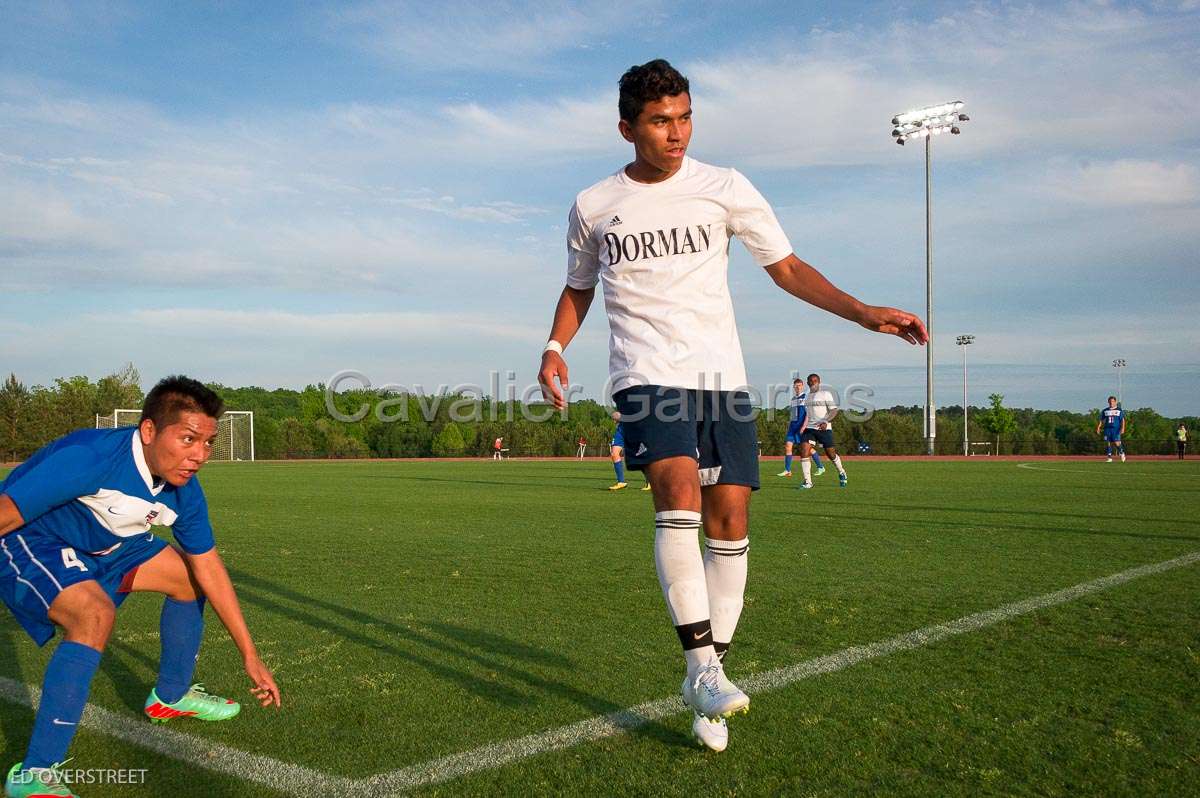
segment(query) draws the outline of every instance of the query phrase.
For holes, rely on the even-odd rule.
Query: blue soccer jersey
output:
[[[807,415],[806,401],[807,397],[806,393],[792,396],[790,408],[790,418],[786,438],[787,442],[794,443],[801,443],[801,430]]]
[[[189,554],[203,554],[215,546],[204,493],[195,476],[180,487],[153,480],[135,427],[109,430],[80,430],[50,443],[9,474],[0,488],[16,505],[26,523],[20,530],[23,535],[46,536],[87,554],[108,555],[130,539],[146,537],[152,525],[170,526],[178,545]]]
[[[610,446],[624,448],[625,444],[624,439],[624,433],[622,425],[619,421],[616,426]]]
[[[1111,440],[1116,440],[1120,436],[1123,420],[1123,409],[1119,407],[1115,408],[1110,408],[1106,407],[1100,411],[1100,419],[1105,437]]]

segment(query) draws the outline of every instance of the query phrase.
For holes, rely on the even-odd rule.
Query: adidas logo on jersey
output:
[[[635,453],[635,456],[640,456],[647,452],[647,448],[644,443],[641,443]]]
[[[614,215],[610,221],[609,224],[610,227],[615,226],[622,224],[622,222],[619,215]]]

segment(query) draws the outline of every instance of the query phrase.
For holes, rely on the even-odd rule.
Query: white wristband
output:
[[[551,339],[547,343],[542,353],[553,351],[561,355],[563,351],[563,347],[558,341]]]

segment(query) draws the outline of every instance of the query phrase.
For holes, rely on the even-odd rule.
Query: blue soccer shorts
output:
[[[834,447],[834,437],[831,429],[819,430],[814,427],[810,427],[804,430],[802,437],[803,441],[811,442],[817,444],[826,449]]]
[[[35,531],[23,530],[0,537],[0,597],[29,635],[41,646],[54,637],[55,627],[48,617],[49,607],[64,589],[85,581],[96,581],[118,607],[131,589],[133,575],[139,567],[168,546],[165,541],[151,534],[124,540],[118,548],[105,555],[96,555],[76,550],[54,536]]]
[[[614,401],[621,414],[626,443],[627,466],[633,470],[642,470],[650,463],[671,457],[686,456],[696,459],[702,486],[717,484],[742,485],[757,489],[759,485],[756,414],[748,393],[675,388],[651,385],[629,387],[614,394]]]

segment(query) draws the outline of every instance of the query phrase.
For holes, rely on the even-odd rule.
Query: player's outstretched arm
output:
[[[781,261],[767,266],[766,270],[779,287],[801,300],[853,322],[873,331],[897,336],[913,344],[927,344],[928,336],[924,325],[919,316],[890,307],[866,305],[835,286],[818,271],[792,254]]]
[[[578,332],[594,298],[595,288],[579,289],[565,286],[556,308],[549,340],[557,341],[564,349]],[[556,409],[562,409],[566,405],[565,393],[569,379],[567,365],[562,355],[552,350],[543,352],[538,378],[544,398],[553,403]]]
[[[23,526],[25,522],[18,508],[11,498],[4,494],[0,494],[0,537],[18,529]]]
[[[242,656],[245,669],[253,684],[251,692],[262,706],[280,705],[280,693],[271,672],[259,657],[247,626],[232,582],[217,550],[214,548],[203,554],[186,556],[194,578],[227,630]]]

